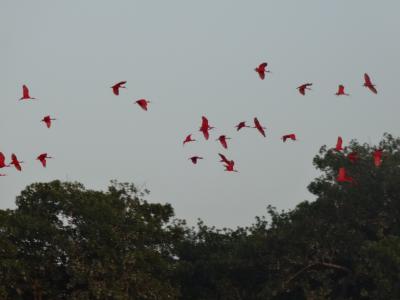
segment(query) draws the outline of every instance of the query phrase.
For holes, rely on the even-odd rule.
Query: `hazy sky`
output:
[[[265,215],[268,203],[280,209],[292,208],[302,200],[314,198],[305,187],[319,174],[312,165],[312,159],[323,143],[334,147],[338,134],[342,136],[346,145],[351,138],[370,143],[378,142],[385,131],[400,136],[399,115],[400,107],[397,92],[400,66],[399,17],[400,1],[353,0],[257,1],[219,0],[187,1],[94,1],[14,0],[0,2],[0,83],[1,114],[0,123],[0,149],[9,159],[12,152],[25,162],[21,174],[14,169],[3,169],[9,176],[0,177],[0,208],[13,208],[16,195],[28,184],[56,179],[78,181],[93,189],[105,189],[111,179],[133,182],[151,190],[150,201],[172,203],[178,217],[187,219],[192,225],[199,216],[209,225],[224,226],[249,225],[256,215]],[[255,116],[267,127],[267,138],[263,138],[254,128],[237,132],[234,127],[240,120],[251,122]],[[217,128],[206,143],[198,130],[202,115],[207,116],[211,124]],[[235,160],[239,173],[226,173],[218,160],[218,151]],[[262,82],[253,69],[263,61],[267,61],[272,72]],[[362,86],[364,72],[369,72],[380,94],[374,95]],[[43,151],[55,157],[44,170],[35,158]],[[127,88],[117,97],[112,94],[110,86],[121,80],[127,80]],[[22,84],[28,85],[36,102],[21,102]],[[226,152],[215,140],[220,133],[233,137]],[[304,98],[295,88],[304,82],[313,82],[313,89]],[[290,132],[297,133],[299,142],[283,144],[279,137]],[[144,97],[152,102],[147,113],[142,111],[133,101]],[[49,130],[40,121],[47,113],[58,119]],[[335,97],[338,84],[344,84],[351,97]],[[199,141],[182,147],[182,141],[189,132]],[[206,158],[195,166],[187,159],[193,154]]]

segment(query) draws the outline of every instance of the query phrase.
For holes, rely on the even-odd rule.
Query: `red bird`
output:
[[[234,161],[232,160],[228,160],[225,155],[218,153],[218,155],[219,155],[221,159],[220,162],[222,162],[228,165],[231,164],[235,165],[234,164]]]
[[[337,140],[336,146],[335,149],[337,151],[342,151],[343,149],[342,145],[343,143],[342,137],[340,135]]]
[[[113,91],[113,92],[115,95],[119,95],[119,89],[122,88],[127,88],[123,85],[126,84],[127,81],[121,81],[117,83],[111,87]]]
[[[304,84],[303,84],[296,88],[299,90],[300,94],[304,95],[303,96],[305,95],[305,91],[307,90],[311,90],[312,89],[308,87],[312,86],[312,83],[306,83]]]
[[[344,85],[339,85],[338,88],[338,90],[336,94],[334,95],[341,96],[339,95],[344,95],[349,96],[349,94],[345,93],[345,89]]]
[[[197,140],[193,139],[192,138],[190,133],[185,139],[183,142],[183,146],[184,145],[189,142],[193,142]]]
[[[40,121],[43,122],[46,124],[47,128],[50,128],[51,127],[51,123],[53,122],[50,122],[57,119],[52,118],[48,115],[46,116]]]
[[[368,74],[366,72],[364,75],[364,82],[363,86],[368,88],[371,91],[376,94],[377,94],[377,91],[374,84],[373,85]]]
[[[264,137],[266,136],[265,133],[264,129],[267,129],[264,127],[262,127],[260,123],[256,117],[255,116],[254,121],[255,126],[252,128],[256,128]]]
[[[47,153],[44,153],[40,154],[37,158],[37,160],[39,160],[43,166],[44,167],[46,167],[46,161],[47,163],[46,159],[50,159],[53,157],[47,156]]]
[[[344,167],[340,167],[342,168],[339,168],[338,176],[337,177],[337,181],[340,182],[348,182],[352,183],[353,182],[353,178],[346,175],[346,171]]]
[[[22,169],[20,164],[24,162],[22,161],[18,161],[17,156],[13,153],[12,152],[11,158],[11,162],[10,164],[14,165],[15,168],[19,171],[23,170]]]
[[[1,151],[0,153],[0,168],[9,167],[9,165],[6,165],[5,162],[5,156]]]
[[[243,128],[248,127],[246,128],[250,128],[250,126],[247,126],[245,123],[245,121],[240,122],[238,125],[234,126],[237,128],[237,132],[238,131]]]
[[[208,119],[206,117],[202,116],[202,122],[201,126],[199,130],[200,131],[203,133],[205,139],[208,140],[209,138],[209,130],[216,128],[211,126],[210,127]]]
[[[188,158],[191,160],[193,164],[197,164],[197,162],[199,159],[203,159],[203,157],[195,156]]]
[[[234,168],[234,162],[232,159],[231,162],[228,164],[224,165],[225,169],[225,171],[232,172],[239,172],[235,169]]]
[[[135,102],[144,110],[147,111],[147,105],[151,102],[145,99],[140,99]]]
[[[231,138],[227,137],[225,136],[227,135],[222,135],[216,140],[220,142],[222,146],[226,149],[228,148],[227,144],[227,140]]]
[[[23,96],[18,100],[24,100],[35,99],[37,98],[30,97],[29,90],[27,86],[25,85],[23,85]]]
[[[376,167],[379,167],[382,163],[382,157],[383,151],[379,149],[380,150],[375,150],[373,154],[374,159],[374,163]]]
[[[283,142],[286,142],[287,139],[292,139],[290,140],[296,141],[296,135],[294,134],[286,134],[288,135],[283,135],[282,138]]]
[[[264,62],[262,63],[257,67],[254,69],[258,74],[259,76],[262,80],[265,78],[265,73],[270,73],[270,71],[266,70],[267,64],[268,63]]]
[[[353,152],[349,153],[347,157],[348,157],[349,160],[353,163],[355,163],[358,159],[358,154],[356,152]]]

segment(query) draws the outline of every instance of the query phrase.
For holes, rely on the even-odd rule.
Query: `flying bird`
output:
[[[247,126],[245,123],[247,122],[243,121],[241,122],[237,125],[235,126],[237,130],[238,131],[243,128],[248,127],[246,128],[250,128],[250,126]]]
[[[143,110],[147,111],[147,105],[151,102],[145,99],[140,99],[135,102],[135,103],[139,105]]]
[[[347,157],[348,157],[349,160],[353,163],[355,163],[358,159],[358,154],[356,152],[353,152],[349,153]]]
[[[210,127],[208,119],[204,116],[202,116],[202,122],[201,126],[199,130],[200,131],[202,132],[205,139],[208,140],[209,138],[209,130],[216,128],[211,126]]]
[[[303,96],[305,95],[305,91],[307,90],[311,90],[312,83],[307,83],[303,84],[296,88],[299,90],[300,94],[304,95]]]
[[[5,162],[5,156],[1,151],[0,153],[0,168],[9,167],[9,165],[6,165]]]
[[[192,138],[192,134],[189,134],[185,139],[183,142],[183,146],[184,145],[189,142],[193,142],[197,140],[193,139]]]
[[[283,135],[282,138],[283,142],[286,142],[287,139],[292,139],[290,140],[296,141],[296,135],[294,134],[286,134],[288,135]]]
[[[46,124],[47,128],[50,128],[51,127],[51,123],[53,122],[50,122],[57,119],[53,118],[52,118],[48,115],[46,116],[40,121],[43,122]]]
[[[382,164],[382,157],[383,151],[380,149],[376,150],[375,150],[373,154],[374,162],[375,166],[378,167]]]
[[[264,62],[259,65],[259,66],[254,69],[258,74],[260,78],[260,79],[264,80],[265,76],[265,73],[270,73],[270,71],[268,70],[266,70],[267,64],[268,63]]]
[[[368,74],[366,72],[364,75],[364,82],[363,86],[368,88],[369,90],[375,94],[377,94],[377,91],[374,84],[372,84],[371,80]]]
[[[11,158],[11,162],[10,164],[14,165],[15,168],[19,171],[23,170],[22,169],[20,164],[24,162],[22,161],[18,161],[17,156],[13,153],[12,152]]]
[[[193,156],[188,159],[191,160],[193,164],[197,164],[197,162],[199,159],[203,159],[203,157],[197,156]]]
[[[342,145],[343,143],[342,137],[340,135],[337,140],[336,146],[335,149],[337,151],[342,151],[343,149]]]
[[[25,85],[23,85],[23,96],[18,100],[22,100],[37,99],[30,96],[28,87]]]
[[[41,163],[43,167],[46,167],[47,159],[51,159],[53,157],[48,156],[47,153],[43,153],[41,154],[37,157],[37,161],[38,159]]]
[[[256,125],[252,128],[256,128],[264,137],[266,137],[264,129],[267,129],[264,127],[262,127],[260,123],[256,117],[254,119],[254,125]]]
[[[339,170],[337,178],[338,183],[339,182],[348,182],[352,183],[353,182],[353,178],[346,175],[346,171],[344,167],[340,167]]]
[[[220,142],[223,147],[223,148],[227,149],[228,148],[227,141],[227,140],[231,138],[227,137],[225,136],[227,135],[222,135],[216,140]]]
[[[219,153],[217,154],[219,155],[221,159],[220,162],[224,162],[222,163],[229,165],[231,164],[234,165],[234,161],[232,160],[226,159],[228,158],[224,155]]]
[[[127,81],[121,81],[115,84],[111,87],[113,91],[113,92],[115,95],[119,95],[119,89],[122,88],[127,88],[123,85],[126,84]]]
[[[349,96],[349,94],[345,93],[345,89],[344,85],[339,85],[338,88],[338,90],[335,95],[340,96],[342,95]]]
[[[225,171],[232,172],[239,172],[235,169],[234,168],[234,162],[233,160],[228,164],[224,165],[225,169]]]

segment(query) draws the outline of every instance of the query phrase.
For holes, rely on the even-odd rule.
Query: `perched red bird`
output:
[[[344,85],[339,85],[338,88],[338,90],[336,94],[335,95],[339,96],[344,95],[349,96],[349,94],[345,93],[345,89]]]
[[[23,96],[18,100],[22,100],[37,99],[30,96],[28,87],[25,85],[23,85]]]
[[[282,138],[283,142],[286,142],[287,139],[292,139],[290,140],[296,141],[296,135],[294,134],[286,134],[288,135],[283,135]]]
[[[199,159],[203,159],[203,157],[197,156],[193,156],[189,158],[192,162],[193,164],[197,164],[197,162]]]
[[[9,167],[9,165],[6,165],[5,162],[5,156],[1,151],[0,153],[0,168]]]
[[[17,156],[13,153],[12,152],[11,158],[11,162],[10,164],[14,165],[15,168],[19,171],[23,170],[22,169],[20,164],[24,162],[22,161],[18,161]]]
[[[39,160],[43,166],[44,167],[46,167],[47,159],[51,159],[53,157],[47,156],[47,153],[44,153],[40,154],[37,158],[37,160]]]
[[[245,123],[245,121],[240,122],[238,125],[235,126],[237,130],[238,131],[243,128],[248,127],[246,128],[250,128],[250,126],[247,126]]]
[[[227,144],[227,140],[231,138],[227,137],[225,136],[227,135],[222,135],[216,140],[220,142],[222,146],[226,149],[228,148]]]
[[[339,168],[338,176],[337,177],[337,181],[340,182],[351,182],[349,183],[353,182],[353,178],[346,175],[346,171],[344,167],[340,167],[342,168]]]
[[[119,89],[122,88],[127,88],[123,85],[126,84],[127,81],[121,81],[115,84],[111,87],[113,91],[113,92],[115,95],[119,95]]]
[[[259,76],[262,80],[265,78],[265,73],[270,73],[270,71],[266,70],[267,64],[268,63],[264,62],[262,63],[257,67],[254,69],[258,74]]]
[[[51,123],[53,122],[50,122],[57,119],[53,118],[52,118],[48,115],[46,116],[40,121],[43,122],[46,124],[47,128],[50,128],[51,127]]]
[[[264,137],[266,137],[264,129],[267,129],[264,127],[262,127],[260,123],[256,117],[254,119],[254,125],[256,125],[252,128],[256,128]]]
[[[312,89],[308,87],[312,86],[312,83],[306,83],[304,84],[303,84],[296,88],[299,90],[300,94],[304,95],[303,96],[305,95],[305,91],[307,90],[311,90]]]
[[[210,127],[208,119],[204,116],[202,116],[202,122],[201,126],[199,130],[200,131],[202,132],[205,139],[208,140],[209,138],[209,130],[216,128],[211,126]]]
[[[374,159],[374,163],[376,167],[379,167],[382,163],[382,157],[383,151],[380,149],[376,150],[375,150],[373,154]]]
[[[356,152],[353,152],[349,153],[347,157],[348,157],[349,160],[353,163],[355,163],[358,159],[358,154]]]
[[[147,105],[151,102],[145,99],[140,99],[135,102],[144,110],[147,111]]]
[[[368,88],[371,91],[376,94],[377,94],[377,91],[374,84],[373,85],[368,74],[366,72],[364,75],[364,82],[363,86]]]
[[[183,142],[183,146],[184,145],[189,142],[193,142],[197,140],[191,138],[192,134],[189,134],[185,139]]]
[[[337,151],[342,151],[343,149],[342,145],[343,143],[342,137],[340,135],[337,140],[336,146],[335,149]]]

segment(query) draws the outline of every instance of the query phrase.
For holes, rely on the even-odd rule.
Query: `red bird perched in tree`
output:
[[[0,153],[0,168],[9,167],[9,165],[6,165],[5,162],[5,156],[1,151]]]
[[[366,87],[375,94],[377,94],[377,91],[374,84],[373,85],[368,74],[366,72],[364,75],[364,82],[363,86]]]
[[[344,167],[340,167],[342,168],[339,168],[338,176],[337,177],[337,181],[340,182],[348,182],[352,183],[353,182],[353,178],[346,175],[346,171]]]
[[[338,88],[338,90],[336,94],[335,95],[339,96],[344,95],[349,96],[349,94],[345,93],[345,89],[344,85],[339,85]]]
[[[373,154],[374,159],[374,163],[376,167],[379,167],[382,163],[382,157],[383,151],[379,149],[377,150],[375,150]]]
[[[227,149],[228,148],[227,144],[227,140],[231,138],[227,137],[225,136],[227,135],[222,135],[216,140],[220,142],[223,147],[223,148]]]
[[[28,87],[25,85],[23,85],[23,96],[18,100],[22,100],[37,99],[30,96]]]
[[[190,133],[185,139],[183,142],[183,146],[184,145],[189,142],[193,142],[197,140],[193,139],[192,138]]]
[[[145,99],[140,99],[135,102],[144,110],[147,111],[147,105],[151,102]]]
[[[43,166],[43,167],[47,167],[46,166],[47,159],[51,159],[53,157],[47,156],[47,153],[43,153],[41,154],[37,157],[37,160],[39,160]]]
[[[356,152],[353,152],[349,153],[347,157],[348,157],[349,160],[353,163],[355,163],[358,159],[358,154]]]
[[[237,132],[238,131],[243,128],[248,127],[246,128],[250,128],[250,126],[247,126],[245,123],[245,121],[240,122],[238,125],[234,126],[237,128]]]
[[[52,118],[48,115],[46,116],[40,121],[43,122],[46,124],[47,128],[50,128],[51,127],[51,123],[53,122],[50,122],[57,119],[53,118]]]
[[[260,123],[256,117],[254,119],[254,125],[256,125],[252,128],[256,128],[264,137],[266,137],[264,129],[267,129],[264,127],[262,127]]]
[[[10,164],[14,165],[15,168],[19,171],[23,170],[22,169],[20,164],[24,162],[22,161],[18,161],[17,156],[13,153],[12,152],[11,158],[11,162]]]
[[[337,140],[336,146],[335,149],[337,151],[342,151],[343,149],[342,145],[343,143],[342,137],[340,135]]]
[[[267,64],[268,63],[264,62],[262,63],[257,67],[254,69],[258,74],[259,76],[262,80],[265,78],[265,73],[270,73],[270,71],[266,70]]]
[[[283,135],[282,138],[283,142],[286,142],[287,139],[292,139],[290,140],[296,141],[296,135],[294,134],[286,134],[288,135]]]
[[[210,127],[208,119],[206,117],[202,116],[202,122],[201,126],[199,130],[200,131],[203,133],[205,139],[208,140],[209,138],[209,130],[216,128],[211,126]]]
[[[306,83],[304,84],[303,84],[296,88],[299,90],[300,94],[304,95],[303,96],[305,95],[305,91],[307,90],[311,90],[312,89],[308,87],[312,86],[312,83]]]
[[[188,158],[191,160],[193,164],[197,164],[197,162],[199,159],[203,159],[203,157],[195,156]]]
[[[122,88],[127,88],[123,85],[126,84],[127,81],[121,81],[117,83],[111,87],[113,91],[113,92],[115,95],[119,95],[119,89]]]

